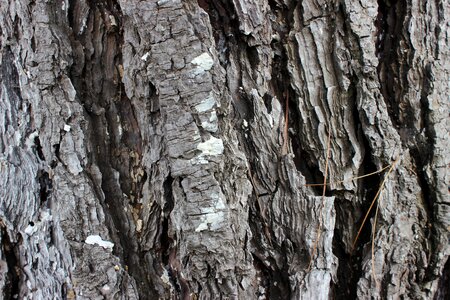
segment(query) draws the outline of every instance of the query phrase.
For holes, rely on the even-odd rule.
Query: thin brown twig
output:
[[[330,146],[331,136],[331,132],[329,129],[328,133],[327,146],[327,150],[325,168],[323,190],[321,201],[321,205],[319,215],[319,222],[317,230],[317,237],[314,243],[313,250],[308,267],[308,273],[310,269],[311,271],[312,264],[316,254],[318,244],[321,236],[322,222],[322,218],[325,199],[325,196],[327,184],[328,166],[329,160]]]
[[[288,140],[289,114],[289,90],[286,90],[285,97],[286,104],[285,105],[285,120],[284,135],[284,139],[283,146],[282,155],[286,155],[288,151]]]
[[[329,185],[334,184],[339,184],[350,181],[356,180],[374,175],[380,173],[390,167],[392,165],[388,165],[376,171],[370,173],[355,177],[349,178],[348,179],[335,182],[331,182],[327,184]],[[323,186],[323,183],[313,183],[311,184],[306,184],[303,186]]]
[[[379,282],[377,278],[376,277],[375,268],[374,249],[374,245],[376,230],[376,226],[379,208],[379,204],[381,200],[381,195],[379,199],[380,200],[378,200],[374,218],[374,223],[372,229],[372,233],[371,252],[371,257],[372,271],[372,275],[375,281],[377,288],[378,290],[379,288]]]
[[[354,240],[352,247],[352,253],[354,249],[357,241],[359,237],[363,227],[369,215],[372,208],[381,192],[384,187],[386,181],[388,177],[397,163],[399,159],[398,157],[391,165],[378,190],[364,218],[362,223]]]
[[[372,233],[371,254],[372,274],[372,275],[375,281],[378,290],[380,288],[380,284],[377,278],[376,277],[375,268],[374,247],[375,238],[377,221],[379,208],[382,197],[381,191],[377,202],[377,205],[374,218],[374,222],[372,228]],[[390,168],[385,177],[381,185],[380,186],[380,190],[382,190],[384,187],[386,181],[392,171],[397,163],[399,159],[398,157],[392,164],[391,168]]]

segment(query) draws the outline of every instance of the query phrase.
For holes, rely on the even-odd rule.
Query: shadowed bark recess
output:
[[[422,0],[388,1],[192,0],[108,0],[12,1],[0,0],[0,228],[0,298],[39,299],[346,299],[445,299],[449,293],[449,261],[450,202],[448,196],[450,154],[449,123],[449,4]],[[354,241],[381,184],[385,185],[353,248]],[[373,243],[371,225],[377,223]],[[325,190],[320,184],[327,178]]]

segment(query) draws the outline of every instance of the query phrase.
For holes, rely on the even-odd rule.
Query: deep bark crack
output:
[[[1,225],[0,241],[1,239],[1,251],[4,255],[5,261],[0,260],[0,274],[6,275],[5,282],[5,286],[2,292],[3,296],[7,299],[17,299],[19,295],[19,284],[21,280],[21,269],[19,265],[19,260],[16,254],[16,246],[11,240],[6,230],[6,228]],[[7,272],[4,271],[7,267]]]

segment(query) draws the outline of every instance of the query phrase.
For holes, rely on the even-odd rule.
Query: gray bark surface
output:
[[[0,0],[0,299],[448,299],[450,295],[450,200],[449,196],[450,132],[450,5],[448,1],[251,0],[97,0],[28,0],[14,1]],[[366,213],[386,175],[386,181],[379,200],[377,218],[373,208],[354,249],[352,244]],[[385,171],[357,180],[352,179],[394,164],[391,174]],[[329,183],[323,196],[321,186],[309,186],[326,178]],[[377,222],[373,246],[370,226]]]

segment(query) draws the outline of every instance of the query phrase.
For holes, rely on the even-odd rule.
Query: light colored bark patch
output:
[[[200,55],[192,60],[192,64],[196,65],[198,67],[194,70],[196,74],[200,74],[211,69],[214,63],[214,61],[212,57],[207,53],[205,52]]]
[[[203,155],[210,155],[215,156],[220,155],[222,154],[224,150],[223,142],[220,138],[211,137],[210,139],[202,143],[198,144],[197,149],[203,152]]]
[[[209,110],[213,108],[216,103],[216,102],[211,93],[208,97],[199,104],[195,106],[195,109],[199,112],[204,112]]]
[[[88,244],[93,245],[97,245],[102,247],[106,249],[111,249],[114,247],[114,243],[107,241],[102,240],[102,238],[98,235],[91,235],[86,238],[85,243]]]

